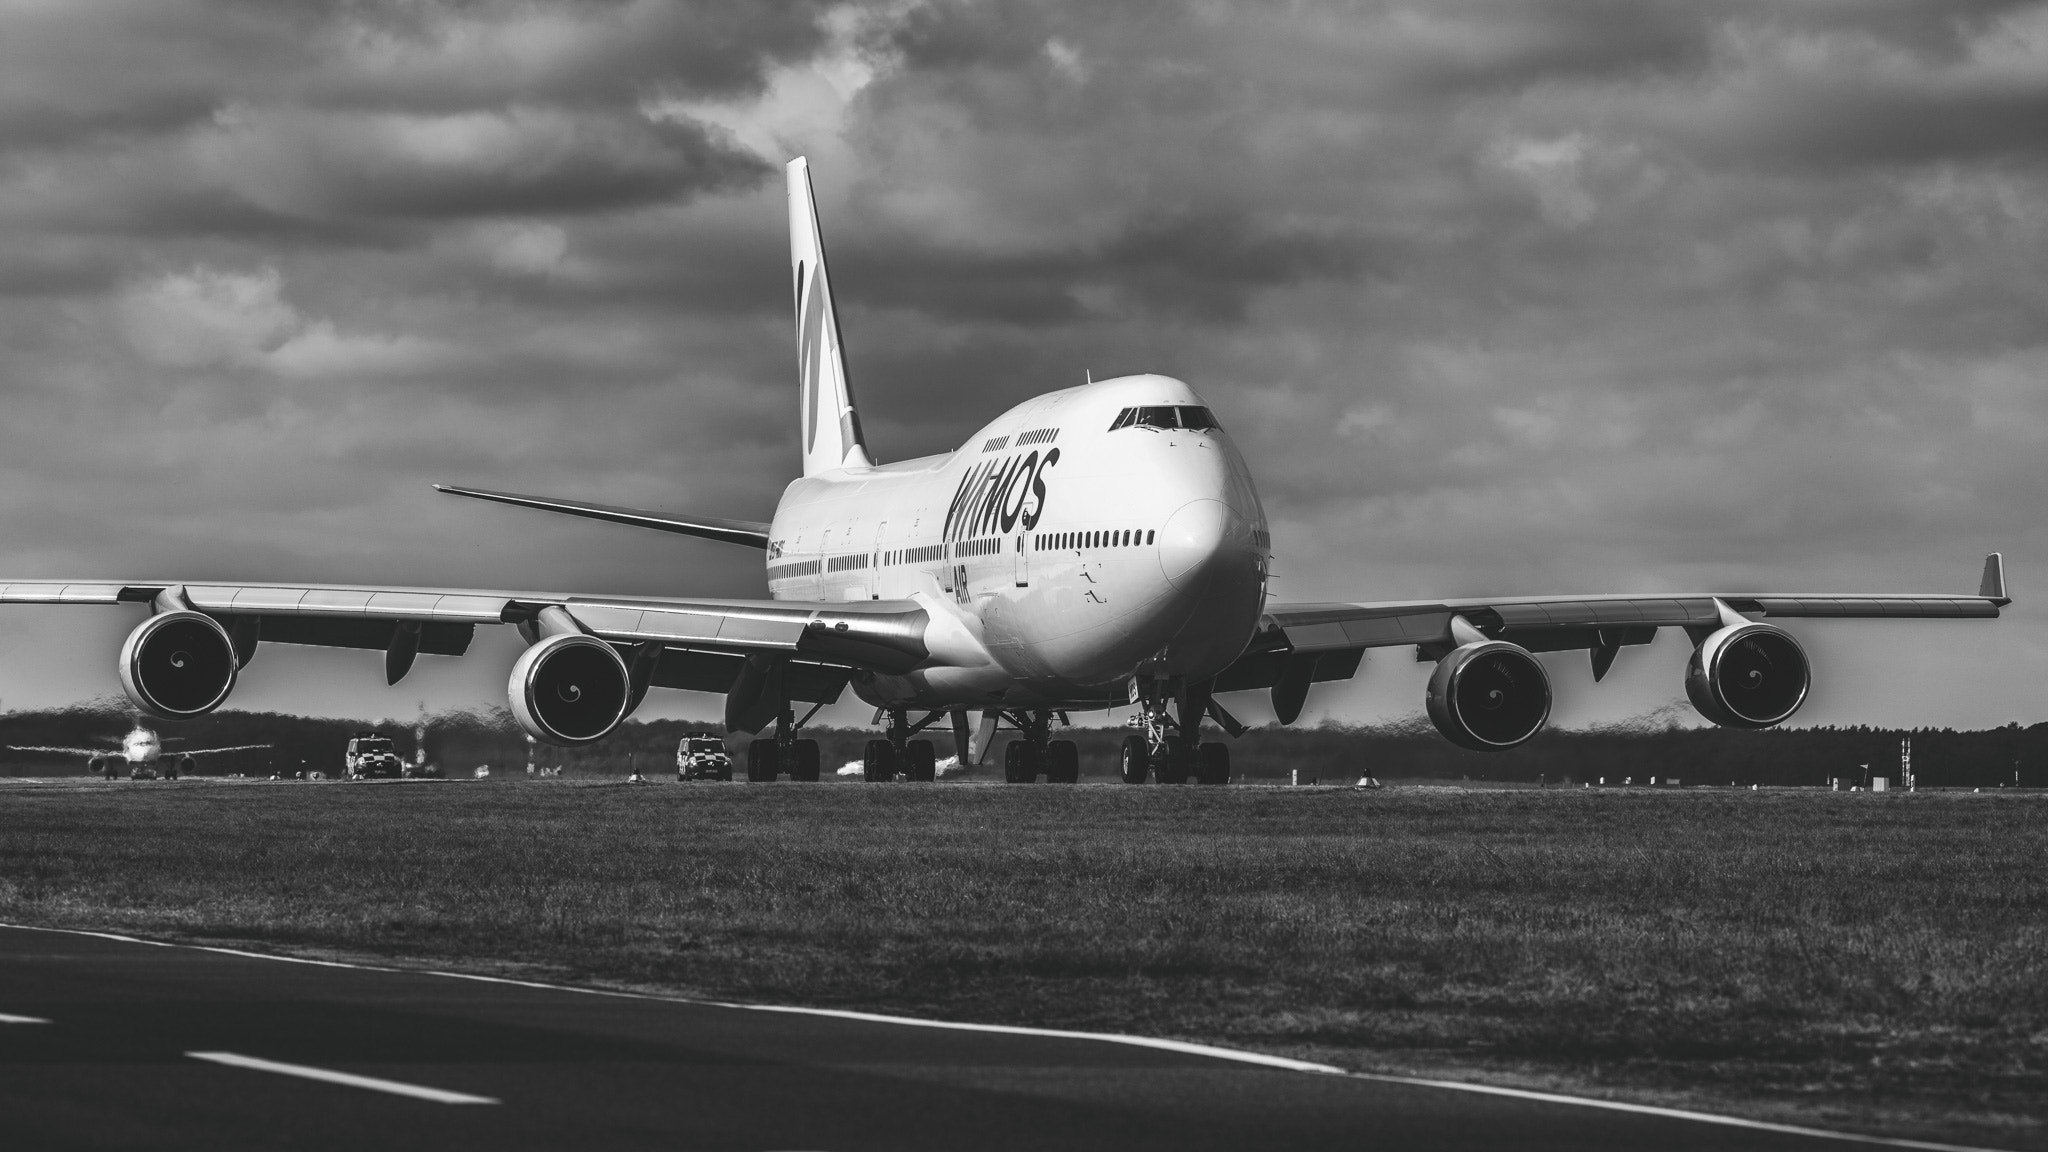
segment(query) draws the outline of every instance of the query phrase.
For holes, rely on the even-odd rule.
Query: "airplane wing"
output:
[[[823,602],[586,596],[543,593],[346,585],[180,583],[173,581],[81,582],[40,580],[0,583],[0,604],[149,605],[162,614],[190,608],[216,620],[232,640],[236,668],[252,659],[260,642],[384,650],[388,683],[398,683],[418,654],[459,656],[466,652],[478,624],[513,624],[532,642],[570,630],[608,642],[629,656],[634,701],[650,686],[728,693],[728,724],[756,732],[773,716],[762,712],[767,696],[830,704],[857,672],[906,673],[926,660],[924,608],[910,601]],[[780,693],[766,691],[765,676],[779,677]]]
[[[266,743],[201,749],[181,749],[174,753],[166,751],[165,756],[185,757],[270,748],[274,746]]]
[[[40,746],[11,746],[7,746],[9,751],[69,755],[88,757],[102,757],[118,756],[122,754],[122,750],[118,748],[102,748],[98,749]]]
[[[436,489],[444,493],[693,536],[765,549],[768,545],[768,523],[705,517],[683,517],[637,509],[437,484]]]
[[[1788,618],[1996,618],[2008,602],[2001,554],[1987,555],[1977,595],[1909,594],[1825,594],[1730,592],[1656,596],[1514,597],[1402,602],[1269,604],[1256,636],[1244,655],[1215,679],[1214,692],[1272,688],[1275,708],[1284,724],[1297,717],[1310,684],[1352,677],[1367,648],[1415,645],[1418,660],[1435,660],[1475,637],[1507,641],[1532,652],[1589,649],[1596,680],[1604,676],[1620,647],[1650,643],[1659,627],[1684,627],[1695,640],[1724,626],[1734,615],[1749,620]]]

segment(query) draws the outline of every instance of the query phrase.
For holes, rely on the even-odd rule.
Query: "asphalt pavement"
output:
[[[1844,1148],[1839,1138],[1297,1069],[1171,1046],[641,997],[430,973],[316,964],[48,930],[0,927],[0,1146],[13,1152],[41,1149],[578,1149],[1175,1149],[1782,1149]]]

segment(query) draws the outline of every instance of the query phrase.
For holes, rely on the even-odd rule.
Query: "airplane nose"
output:
[[[1225,502],[1213,499],[1201,499],[1184,505],[1169,517],[1159,536],[1159,558],[1165,578],[1177,588],[1200,578],[1207,568],[1240,536],[1244,535],[1242,517]]]

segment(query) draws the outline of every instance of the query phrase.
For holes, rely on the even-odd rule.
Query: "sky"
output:
[[[1797,623],[1815,663],[1815,691],[1797,723],[1983,726],[2048,719],[2048,608],[2029,596],[2048,567],[2048,5],[1951,0],[1304,3],[346,3],[0,0],[0,578],[286,580],[716,596],[764,596],[758,551],[439,496],[436,481],[764,521],[798,466],[796,365],[781,164],[810,157],[854,385],[873,452],[888,460],[945,451],[1027,396],[1126,371],[1179,375],[1209,401],[1252,465],[1274,530],[1276,600],[1365,600],[1505,594],[1717,591],[1972,592],[1984,552],[2004,551],[2017,603],[2000,622]],[[244,673],[232,706],[364,717],[502,703],[516,636],[485,628],[464,661],[424,659],[398,688],[383,686],[380,654],[266,646]],[[0,613],[0,709],[50,706],[119,693],[113,663],[133,609],[10,608]],[[1684,637],[1669,631],[1594,686],[1582,652],[1549,656],[1562,725],[1683,717]],[[1318,687],[1305,719],[1385,721],[1419,713],[1427,670],[1403,650],[1377,650],[1353,683]],[[717,698],[657,692],[642,716],[716,716]],[[1258,696],[1228,700],[1247,721],[1270,716]],[[866,721],[851,695],[827,719]]]

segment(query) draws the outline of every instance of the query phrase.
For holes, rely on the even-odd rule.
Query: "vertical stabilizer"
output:
[[[843,347],[826,268],[807,161],[800,157],[787,164],[791,257],[800,359],[803,472],[807,475],[844,467],[866,467],[870,463],[846,372]]]

